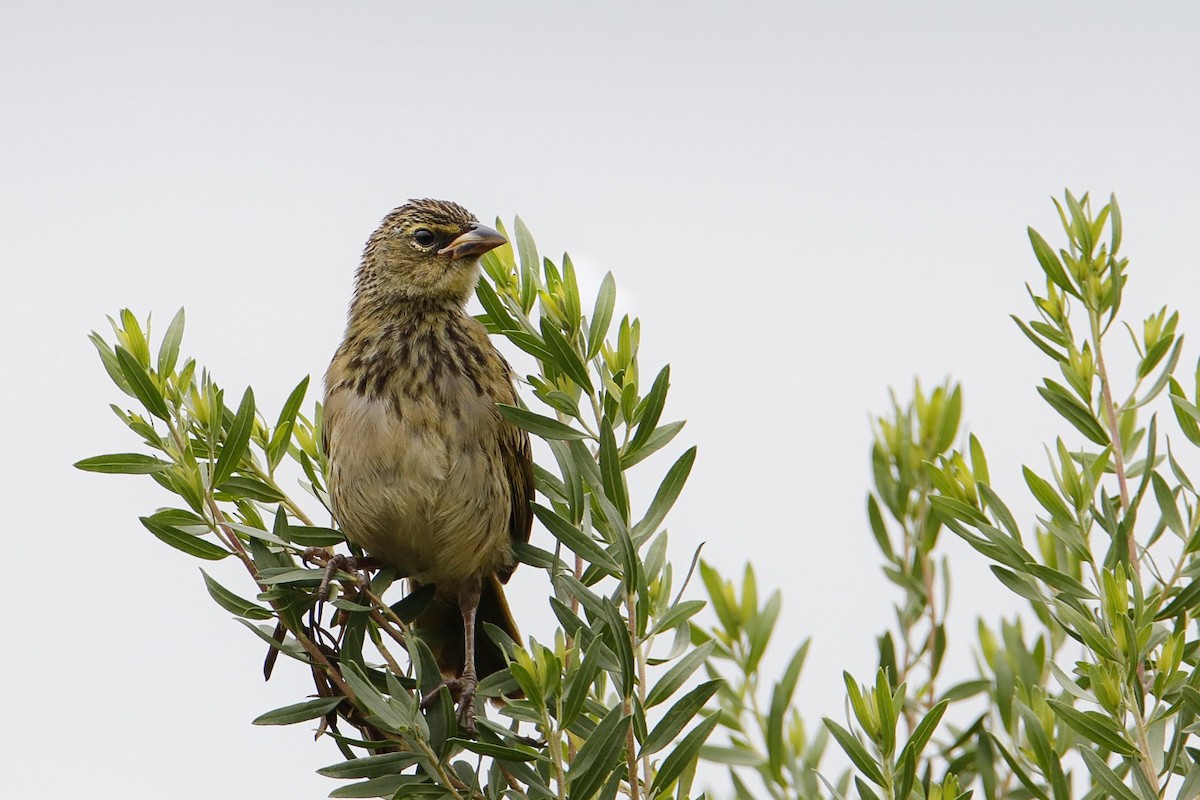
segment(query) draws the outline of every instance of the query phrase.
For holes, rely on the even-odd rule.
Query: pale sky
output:
[[[0,473],[7,509],[7,633],[0,675],[8,699],[0,762],[3,797],[322,797],[340,784],[313,773],[341,756],[306,727],[254,728],[248,722],[263,711],[300,700],[310,684],[290,662],[266,685],[259,676],[263,647],[206,596],[195,561],[157,542],[136,520],[171,500],[147,478],[82,474],[69,466],[84,456],[137,449],[106,405],[120,401],[85,336],[123,305],[164,325],[181,304],[189,315],[184,347],[234,396],[249,382],[271,415],[303,374],[318,380],[339,341],[360,247],[386,211],[414,196],[458,200],[484,220],[521,214],[547,255],[569,251],[592,287],[607,269],[616,274],[622,310],[642,317],[644,373],[670,361],[674,386],[665,416],[690,420],[670,454],[642,466],[641,497],[684,446],[700,445],[694,475],[668,523],[680,572],[696,546],[730,574],[752,560],[763,589],[782,587],[785,606],[767,669],[776,673],[798,640],[815,637],[797,698],[810,724],[841,711],[841,670],[869,679],[895,594],[882,577],[864,513],[871,418],[918,375],[929,386],[949,374],[965,383],[966,422],[987,447],[995,484],[1030,523],[1019,465],[1045,469],[1041,443],[1062,429],[1033,390],[1048,366],[1007,317],[1031,313],[1023,283],[1040,279],[1024,226],[1061,243],[1050,195],[1117,192],[1125,217],[1131,323],[1169,301],[1197,340],[1200,279],[1193,236],[1200,213],[1200,9],[1193,4],[997,3],[546,3],[102,3],[9,1],[0,5],[0,255],[8,288],[3,294],[6,445]],[[974,623],[1018,608],[981,561],[945,534],[956,586],[947,680],[970,677]],[[526,632],[544,639],[551,627],[544,576],[525,566],[515,580],[517,613]],[[247,595],[233,564],[215,570]],[[1181,376],[1195,363],[1196,348],[1186,349]]]

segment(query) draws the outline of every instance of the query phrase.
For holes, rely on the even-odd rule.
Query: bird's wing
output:
[[[531,505],[534,498],[533,464],[529,434],[504,420],[500,434],[500,453],[510,488],[511,508],[509,523],[509,532],[513,542],[529,542],[533,518]],[[507,397],[498,398],[499,402],[511,405],[517,405],[517,397],[511,383],[507,387]],[[511,570],[498,576],[506,583],[511,574]]]

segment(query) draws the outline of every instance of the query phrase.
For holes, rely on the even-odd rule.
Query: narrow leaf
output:
[[[254,423],[255,409],[253,390],[247,387],[222,447],[212,474],[212,486],[218,488],[227,480],[240,465],[248,447]]]
[[[556,420],[519,407],[499,403],[495,405],[500,413],[511,422],[524,430],[547,439],[562,440],[577,440],[589,438],[587,434]]]
[[[170,463],[149,455],[134,453],[122,453],[97,456],[83,459],[73,464],[76,468],[86,471],[113,474],[148,474],[162,471],[170,467]]]

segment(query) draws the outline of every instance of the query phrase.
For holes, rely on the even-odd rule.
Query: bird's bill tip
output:
[[[507,238],[495,230],[484,225],[476,224],[471,229],[457,237],[444,248],[439,250],[439,254],[449,254],[453,260],[468,257],[476,257],[507,243]]]

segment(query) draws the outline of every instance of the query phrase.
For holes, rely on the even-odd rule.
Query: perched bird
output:
[[[482,630],[482,622],[494,624],[519,642],[519,634],[501,588],[516,567],[512,543],[530,538],[533,483],[529,436],[499,415],[495,403],[517,403],[511,369],[489,340],[484,328],[464,310],[479,278],[479,256],[507,241],[454,202],[415,199],[389,213],[367,242],[358,272],[345,335],[327,372],[323,420],[332,513],[348,539],[410,580],[412,588],[434,584],[434,600],[414,625],[419,631],[441,633],[428,638],[446,683],[458,700],[460,726],[474,733],[474,697],[478,680],[505,667],[503,655]]]

